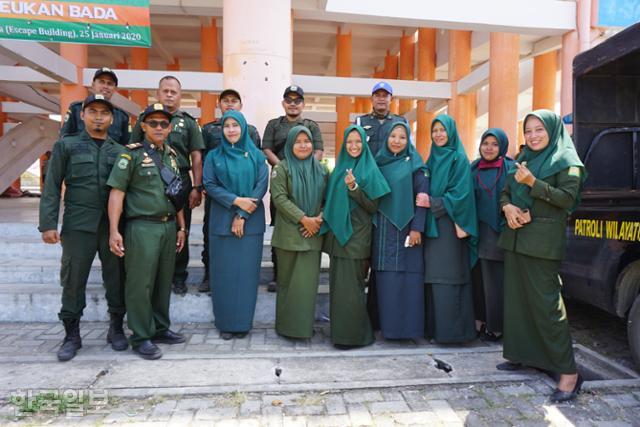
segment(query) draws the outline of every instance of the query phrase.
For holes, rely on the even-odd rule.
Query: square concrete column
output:
[[[534,57],[533,76],[533,95],[532,110],[543,109],[554,110],[555,106],[556,88],[556,78],[558,63],[558,51],[553,51]]]
[[[434,81],[436,68],[436,30],[429,28],[420,28],[418,32],[418,80],[423,81]],[[426,110],[427,104],[427,100],[419,100],[417,103],[417,113],[416,146],[418,151],[424,159],[428,158],[430,151],[430,126],[434,115]]]
[[[218,53],[218,31],[215,18],[211,20],[207,18],[208,23],[201,26],[201,70],[208,72],[220,72],[217,59]],[[201,99],[200,103],[201,111],[200,124],[203,125],[215,119],[216,96],[208,92],[201,92]]]
[[[341,34],[339,27],[336,37],[336,76],[341,77],[351,77],[352,71],[352,40],[351,31],[347,34]],[[337,117],[335,133],[335,159],[339,155],[343,139],[344,132],[350,123],[349,117],[352,107],[350,96],[338,96],[336,99],[336,109]]]
[[[147,48],[142,48],[132,47],[131,50],[131,69],[140,70],[149,70],[149,65],[148,55],[149,49]],[[145,108],[148,104],[148,94],[147,90],[131,90],[131,100],[138,104],[141,110]]]
[[[476,153],[475,129],[476,115],[476,97],[475,93],[471,94],[457,95],[457,81],[471,72],[471,31],[449,30],[449,81],[453,82],[452,89],[452,95],[448,105],[448,112],[456,121],[458,132],[467,154],[470,158],[474,158]]]
[[[399,79],[406,80],[414,80],[415,56],[415,43],[413,34],[407,35],[403,33],[400,42],[399,69]],[[399,110],[400,114],[406,114],[414,108],[415,101],[411,99],[403,99],[399,101]]]

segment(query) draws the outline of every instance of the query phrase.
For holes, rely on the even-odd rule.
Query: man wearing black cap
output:
[[[117,156],[126,149],[110,138],[107,131],[113,116],[113,105],[101,93],[88,96],[81,105],[80,117],[84,128],[77,134],[64,137],[55,143],[48,166],[45,185],[40,204],[39,230],[45,243],[53,244],[62,243],[61,283],[62,287],[62,307],[58,317],[63,321],[65,329],[64,341],[58,352],[58,360],[63,361],[72,359],[81,347],[79,324],[85,305],[85,290],[92,263],[97,251],[101,260],[103,280],[110,317],[110,323],[107,339],[114,350],[122,351],[129,347],[122,328],[125,311],[122,266],[121,261],[108,250],[109,226],[106,212],[109,189],[106,183]],[[62,183],[66,186],[64,197],[64,210],[61,233],[57,233]]]
[[[204,248],[201,254],[203,263],[205,267],[205,276],[198,288],[199,292],[210,292],[209,277],[209,253],[208,228],[210,204],[210,200],[205,197],[205,209],[203,223]],[[205,148],[203,155],[203,160],[209,152],[221,144],[222,137],[222,128],[220,118],[206,124],[202,128],[202,132]],[[218,106],[223,116],[226,111],[233,110],[240,111],[242,108],[242,102],[239,92],[233,89],[225,89],[220,93]],[[248,129],[249,135],[257,148],[261,148],[261,141],[260,136],[255,126],[248,124]]]
[[[289,130],[295,126],[302,125],[306,127],[311,131],[314,150],[314,155],[318,160],[322,160],[323,150],[323,142],[321,132],[317,123],[311,119],[301,118],[304,107],[304,92],[302,88],[296,85],[291,85],[284,90],[282,105],[285,111],[285,115],[269,121],[265,129],[263,136],[262,148],[270,165],[275,167],[284,157],[284,148]],[[272,247],[272,257],[274,272],[274,278],[269,284],[268,290],[274,293],[277,274],[275,252]],[[273,203],[271,201],[270,206],[271,221],[273,226],[275,219],[276,211]]]
[[[110,228],[109,248],[116,256],[124,258],[126,276],[125,287],[125,297],[128,325],[133,334],[130,339],[133,350],[145,359],[158,359],[163,355],[155,343],[176,344],[185,342],[185,338],[180,334],[171,331],[169,313],[172,277],[175,264],[176,253],[183,249],[186,239],[186,229],[182,210],[178,211],[165,194],[165,184],[161,175],[169,171],[175,175],[179,174],[176,152],[167,143],[173,116],[164,105],[157,103],[147,107],[139,117],[144,137],[143,142],[128,144],[126,152],[120,154],[107,182],[112,189],[109,197],[108,208]],[[124,209],[126,228],[123,239],[118,227]],[[161,172],[161,166],[167,170]]]
[[[91,89],[93,94],[99,94],[110,101],[118,85],[118,80],[116,75],[110,68],[102,67],[95,72]],[[113,112],[112,121],[108,127],[108,134],[113,140],[122,145],[128,144],[130,136],[129,116],[125,111],[113,106]],[[82,101],[71,103],[64,117],[63,124],[60,133],[60,137],[68,135],[76,134],[84,129],[84,123],[80,115],[82,108]]]
[[[374,85],[372,89],[372,112],[368,114],[357,117],[355,123],[356,124],[363,127],[367,135],[367,141],[374,156],[387,141],[381,141],[389,124],[399,121],[408,123],[406,119],[402,116],[391,113],[390,108],[392,100],[393,89],[387,82],[381,81]]]
[[[194,117],[181,109],[181,83],[175,76],[167,75],[160,79],[156,97],[160,103],[164,105],[172,115],[170,131],[167,142],[177,154],[177,161],[181,179],[191,189],[188,202],[184,209],[184,215],[187,232],[187,239],[184,250],[177,254],[173,280],[173,292],[177,294],[183,294],[187,292],[186,282],[188,275],[189,249],[188,234],[191,224],[191,211],[201,204],[202,192],[202,152],[205,148],[201,130]],[[135,143],[143,142],[144,136],[140,118],[133,129],[130,142]],[[191,178],[190,171],[193,175],[193,182]]]

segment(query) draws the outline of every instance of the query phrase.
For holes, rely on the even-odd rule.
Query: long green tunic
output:
[[[512,361],[562,374],[574,374],[576,370],[568,322],[562,298],[558,270],[565,251],[566,237],[565,231],[567,212],[573,205],[579,192],[580,176],[570,168],[543,179],[537,179],[528,194],[534,201],[530,209],[532,222],[516,230],[505,228],[498,243],[505,251],[505,280],[504,357]],[[501,195],[501,206],[511,202],[511,193],[507,185]]]
[[[276,217],[272,241],[272,245],[276,250],[278,268],[276,310],[276,333],[286,336],[297,338],[310,338],[313,334],[313,325],[315,317],[315,304],[319,280],[321,250],[323,237],[319,235],[304,239],[300,231],[301,226],[299,222],[304,215],[303,211],[294,203],[292,193],[292,181],[289,175],[287,161],[283,160],[273,168],[271,176],[271,187],[270,192],[278,213]]]
[[[323,250],[331,256],[330,279],[330,303],[331,339],[334,344],[361,346],[368,345],[374,341],[373,331],[367,311],[367,304],[365,291],[366,285],[365,279],[368,267],[368,259],[370,255],[372,228],[372,216],[377,210],[377,203],[370,200],[359,187],[348,193],[350,198],[354,200],[357,204],[351,212],[351,222],[353,229],[353,234],[345,246],[341,246],[332,232],[328,232],[325,238]]]

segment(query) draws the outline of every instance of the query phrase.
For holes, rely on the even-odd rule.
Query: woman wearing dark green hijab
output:
[[[375,282],[381,335],[388,339],[410,339],[424,336],[424,302],[423,267],[421,242],[427,208],[415,206],[415,196],[420,192],[428,192],[429,184],[422,161],[410,139],[410,129],[405,122],[397,122],[388,127],[384,140],[385,144],[379,150],[375,159],[392,192],[381,197],[374,222],[371,267]]]
[[[574,399],[581,388],[582,378],[577,374],[567,316],[561,294],[561,284],[558,276],[560,264],[565,252],[567,215],[578,205],[580,187],[586,177],[583,165],[559,116],[550,110],[536,110],[524,118],[524,135],[526,146],[517,159],[516,167],[509,172],[500,202],[507,224],[499,239],[499,244],[505,251],[505,307],[503,356],[509,361],[497,365],[500,370],[515,370],[524,365],[546,370],[560,375],[558,387],[551,396],[551,401],[560,402]]]
[[[268,170],[265,157],[250,138],[246,120],[239,111],[227,111],[222,118],[222,144],[208,154],[204,165],[203,182],[210,200],[209,230],[212,297],[215,324],[224,339],[245,336],[252,326],[257,296],[265,228],[265,216],[262,198],[266,194],[268,182]]]
[[[366,141],[366,133],[361,126],[351,125],[345,131],[342,147],[334,170],[329,180],[324,211],[324,222],[322,232],[328,232],[325,237],[323,249],[331,256],[330,273],[330,303],[331,337],[332,343],[340,348],[369,345],[374,339],[372,327],[367,311],[365,288],[365,281],[371,249],[372,216],[377,210],[377,199],[389,192],[389,186],[377,166]]]
[[[315,314],[315,303],[319,280],[322,239],[319,233],[323,220],[321,211],[327,176],[326,171],[313,155],[312,135],[308,128],[301,126],[295,126],[289,131],[284,150],[285,158],[271,170],[271,196],[277,211],[272,241],[277,257],[276,332],[281,335],[294,338],[310,338],[313,334],[313,326]]]
[[[449,115],[441,114],[434,119],[431,125],[432,146],[430,156],[426,163],[431,181],[431,190],[427,197],[422,195],[419,204],[428,203],[430,208],[427,215],[424,250],[424,278],[427,303],[427,337],[432,338],[439,343],[460,343],[472,340],[476,337],[475,320],[473,306],[473,291],[470,272],[475,259],[477,232],[476,209],[472,178],[468,159],[458,135],[455,121]]]
[[[484,313],[484,338],[492,341],[499,340],[503,330],[504,260],[504,254],[497,244],[499,235],[503,227],[503,219],[500,209],[500,194],[506,180],[507,174],[514,164],[514,160],[506,156],[510,143],[505,132],[499,128],[489,128],[481,137],[479,149],[480,158],[471,164],[479,226],[478,253],[479,262],[475,267],[480,269],[480,280],[474,286],[481,298],[476,303],[476,318],[480,319],[479,314]]]

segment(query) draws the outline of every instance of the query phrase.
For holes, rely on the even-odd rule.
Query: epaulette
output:
[[[144,146],[143,145],[142,143],[130,143],[132,144],[126,144],[128,145],[124,146],[130,150],[133,150],[138,149]]]
[[[182,110],[180,110],[181,113],[195,121],[197,120],[190,114],[186,111]]]
[[[209,122],[203,125],[202,128],[204,129],[206,127],[218,125],[222,125],[221,124],[218,120],[214,120],[214,121]]]
[[[175,157],[177,157],[177,153],[173,148],[169,146],[169,150],[170,154],[174,156]]]

